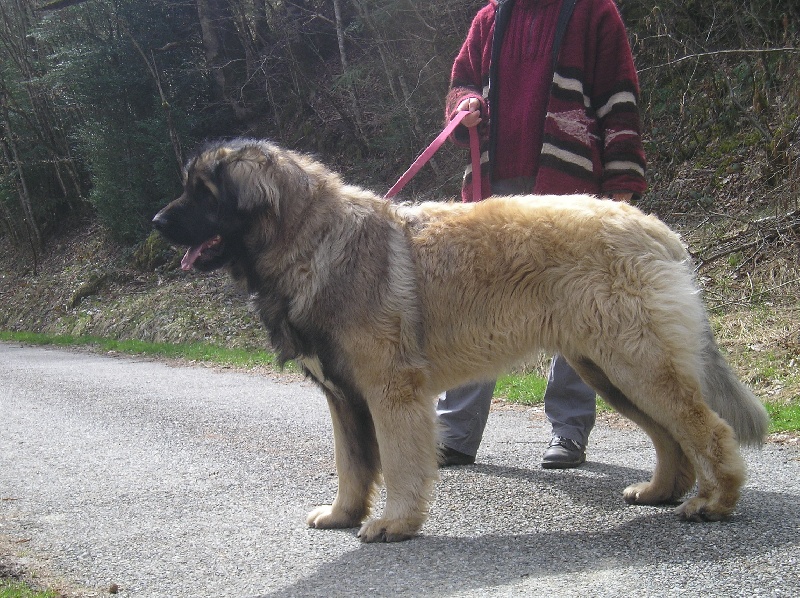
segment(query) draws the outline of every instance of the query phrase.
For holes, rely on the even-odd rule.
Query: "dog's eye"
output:
[[[193,194],[193,198],[195,202],[204,208],[208,209],[217,207],[218,199],[211,189],[203,182],[199,182],[196,186],[195,191]]]

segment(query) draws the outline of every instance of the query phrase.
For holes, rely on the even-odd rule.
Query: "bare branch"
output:
[[[715,241],[713,246],[718,248],[715,252],[709,253],[711,246],[697,252],[696,255],[702,255],[696,267],[697,271],[726,256],[746,250],[756,248],[770,242],[777,240],[787,233],[800,233],[800,209],[783,215],[764,218],[751,222],[747,229],[728,237]]]
[[[88,0],[54,0],[34,9],[40,11],[51,11],[58,10],[86,2]]]
[[[716,56],[738,54],[760,54],[786,52],[787,53],[800,53],[800,48],[788,47],[782,48],[750,49],[741,49],[723,50],[698,53],[685,56],[657,65],[642,68],[638,70],[639,73],[670,66],[689,60],[698,59]]]

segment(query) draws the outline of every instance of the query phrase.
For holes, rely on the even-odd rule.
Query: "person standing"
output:
[[[468,147],[468,127],[478,127],[481,141],[481,195],[586,193],[628,202],[646,190],[645,161],[638,104],[638,79],[624,24],[613,0],[491,0],[476,15],[461,49],[455,60],[446,101],[446,117],[451,120],[460,110],[470,112],[452,134],[453,142]],[[595,422],[595,394],[560,355],[553,357],[544,399],[545,412],[552,426],[552,439],[542,458],[542,468],[572,468],[584,463],[588,439]],[[495,380],[473,383],[446,392],[438,401],[437,412],[441,430],[440,466],[473,464],[488,417]],[[468,166],[461,194],[465,201],[471,201],[472,171]]]

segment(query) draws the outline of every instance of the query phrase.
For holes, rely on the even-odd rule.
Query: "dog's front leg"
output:
[[[324,388],[332,418],[334,435],[334,450],[338,481],[338,489],[336,497],[331,505],[322,505],[311,511],[307,517],[307,524],[311,527],[323,529],[357,527],[369,515],[380,474],[379,453],[372,418],[365,402],[359,397],[347,397],[340,393]]]
[[[426,519],[434,483],[438,478],[435,437],[435,417],[433,401],[408,392],[393,394],[390,387],[386,394],[368,399],[373,416],[380,454],[386,493],[386,504],[382,517],[365,522],[357,535],[365,542],[391,542],[409,539],[417,533]]]

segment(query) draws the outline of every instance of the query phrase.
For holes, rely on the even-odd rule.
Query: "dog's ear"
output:
[[[184,185],[187,195],[199,202],[213,205],[213,211],[224,210],[240,210],[249,211],[259,203],[258,198],[251,197],[259,188],[257,172],[267,168],[269,161],[266,156],[258,147],[250,146],[239,147],[224,145],[203,150],[195,157],[189,161],[184,171]]]
[[[184,196],[191,198],[194,202],[205,205],[209,208],[213,207],[212,211],[216,211],[216,207],[222,200],[222,192],[216,172],[217,167],[216,162],[212,157],[206,154],[201,154],[189,162],[184,172]]]
[[[276,166],[275,161],[266,149],[254,144],[241,147],[224,147],[214,152],[217,164],[216,176],[223,193],[230,193],[235,196],[237,210],[251,212],[267,208],[277,212],[279,193],[274,170]]]
[[[251,162],[257,164],[266,164],[271,162],[271,158],[263,148],[255,144],[238,147],[230,147],[226,146],[218,148],[213,155],[215,160],[222,164],[230,164],[238,162]]]

